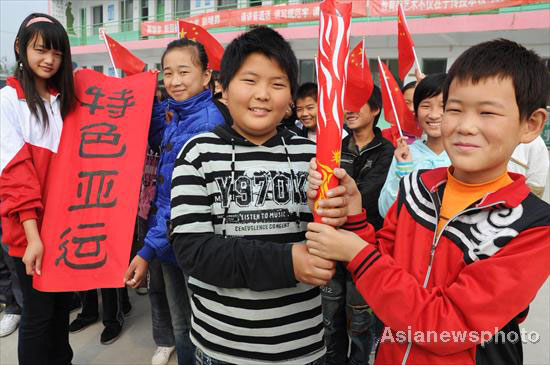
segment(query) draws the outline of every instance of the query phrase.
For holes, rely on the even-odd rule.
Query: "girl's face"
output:
[[[210,70],[203,70],[199,65],[194,62],[194,58],[199,56],[193,53],[197,51],[191,47],[186,47],[182,48],[175,48],[166,53],[163,63],[164,83],[166,90],[170,97],[177,101],[184,101],[206,90],[207,86],[210,82],[211,74]]]
[[[439,95],[422,100],[419,105],[417,115],[417,119],[421,127],[428,136],[434,138],[441,138],[441,125],[443,114],[443,95],[441,92]]]
[[[37,78],[45,80],[49,79],[56,74],[60,67],[63,59],[63,55],[61,51],[53,49],[45,49],[43,38],[41,34],[37,34],[27,45],[26,51],[27,59],[30,68]]]

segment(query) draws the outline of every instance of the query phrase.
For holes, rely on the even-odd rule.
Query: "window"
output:
[[[140,3],[141,12],[141,16],[140,14],[141,20],[142,21],[147,21],[149,15],[148,0],[140,0],[141,4]]]
[[[121,31],[123,32],[128,31],[132,31],[133,29],[133,0],[125,0],[120,2],[120,9]]]
[[[316,80],[315,65],[314,60],[300,60],[299,63],[299,81],[300,85],[307,82],[316,82]]]
[[[422,62],[422,72],[427,75],[431,74],[440,73],[445,73],[447,69],[447,59],[423,59]]]
[[[238,8],[238,0],[217,0],[218,8],[218,10],[223,10],[234,9]]]
[[[249,6],[252,7],[258,6],[262,6],[262,0],[249,0]]]
[[[103,73],[103,69],[104,69],[103,65],[95,65],[97,66],[92,66],[92,68],[93,70],[98,72]]]
[[[86,40],[87,36],[87,25],[86,8],[81,8],[80,11],[80,16],[81,36],[81,41],[85,43],[82,44],[85,45]]]
[[[92,7],[92,11],[93,19],[92,17],[93,23],[93,34],[99,34],[99,29],[103,27],[103,6],[101,5],[99,6]]]
[[[156,0],[156,20],[157,22],[164,21],[165,17],[164,18],[165,4],[165,0]]]
[[[114,21],[115,19],[115,17],[114,12],[115,14],[114,8],[114,4],[109,4],[107,7],[107,20],[110,21]]]
[[[175,19],[180,18],[184,18],[189,17],[190,13],[190,1],[188,0],[174,0],[174,9]]]

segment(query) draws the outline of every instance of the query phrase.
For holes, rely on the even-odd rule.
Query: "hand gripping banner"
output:
[[[146,72],[123,78],[112,78],[91,70],[82,70],[75,74],[75,84],[77,103],[74,109],[65,119],[59,148],[50,165],[45,206],[45,214],[40,235],[44,245],[44,252],[41,276],[34,276],[34,286],[37,290],[53,292],[68,291],[80,291],[98,288],[122,287],[124,274],[128,266],[136,215],[149,126],[157,77],[156,73]]]
[[[316,152],[318,170],[322,175],[322,182],[317,199],[324,199],[328,190],[338,185],[338,181],[333,174],[334,169],[340,166],[341,149],[344,114],[344,94],[347,76],[348,55],[350,44],[351,3],[340,3],[333,0],[327,0],[321,4],[319,35],[318,66],[318,104],[317,153]],[[319,217],[315,214],[315,220],[319,222]]]

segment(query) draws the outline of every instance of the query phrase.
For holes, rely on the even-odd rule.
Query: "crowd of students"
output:
[[[322,181],[316,169],[317,84],[298,85],[298,63],[289,43],[269,27],[257,27],[237,37],[226,47],[216,87],[203,44],[186,39],[170,42],[161,58],[165,96],[154,101],[148,146],[159,154],[156,185],[142,246],[130,263],[124,279],[128,287],[139,288],[148,276],[154,342],[158,346],[151,363],[165,364],[175,349],[179,364],[368,364],[371,352],[376,351],[376,363],[432,363],[489,364],[522,362],[521,342],[499,342],[491,338],[499,331],[517,334],[531,302],[549,275],[550,208],[539,198],[548,174],[548,154],[539,137],[546,120],[550,88],[550,74],[538,55],[516,43],[502,39],[480,44],[464,52],[445,74],[428,75],[404,86],[403,93],[425,136],[388,141],[377,125],[383,106],[378,86],[359,112],[346,112],[340,169],[333,170],[340,182],[315,209],[313,203]],[[43,186],[51,157],[57,150],[65,117],[75,103],[69,41],[59,21],[45,14],[31,14],[21,25],[14,44],[18,66],[14,76],[0,92],[2,129],[0,189],[3,243],[8,247],[20,288],[10,298],[9,315],[20,315],[18,350],[19,364],[70,364],[73,357],[68,335],[98,320],[97,290],[82,293],[83,310],[69,326],[73,294],[40,292],[32,287],[32,275],[40,275],[43,246],[39,235],[43,209]],[[132,309],[124,289],[102,289],[104,330],[100,342],[112,343],[121,332],[124,315]],[[393,339],[401,331],[442,334],[460,331],[479,334],[460,341],[423,341],[414,336],[401,341]],[[314,208],[322,223],[312,223]],[[488,330],[488,339],[478,335]]]

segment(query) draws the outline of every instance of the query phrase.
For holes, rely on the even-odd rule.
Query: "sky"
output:
[[[15,63],[15,57],[13,53],[13,43],[17,32],[21,23],[27,15],[33,12],[37,12],[48,13],[48,0],[0,0],[0,60],[3,60],[6,56],[8,63],[8,67]]]

